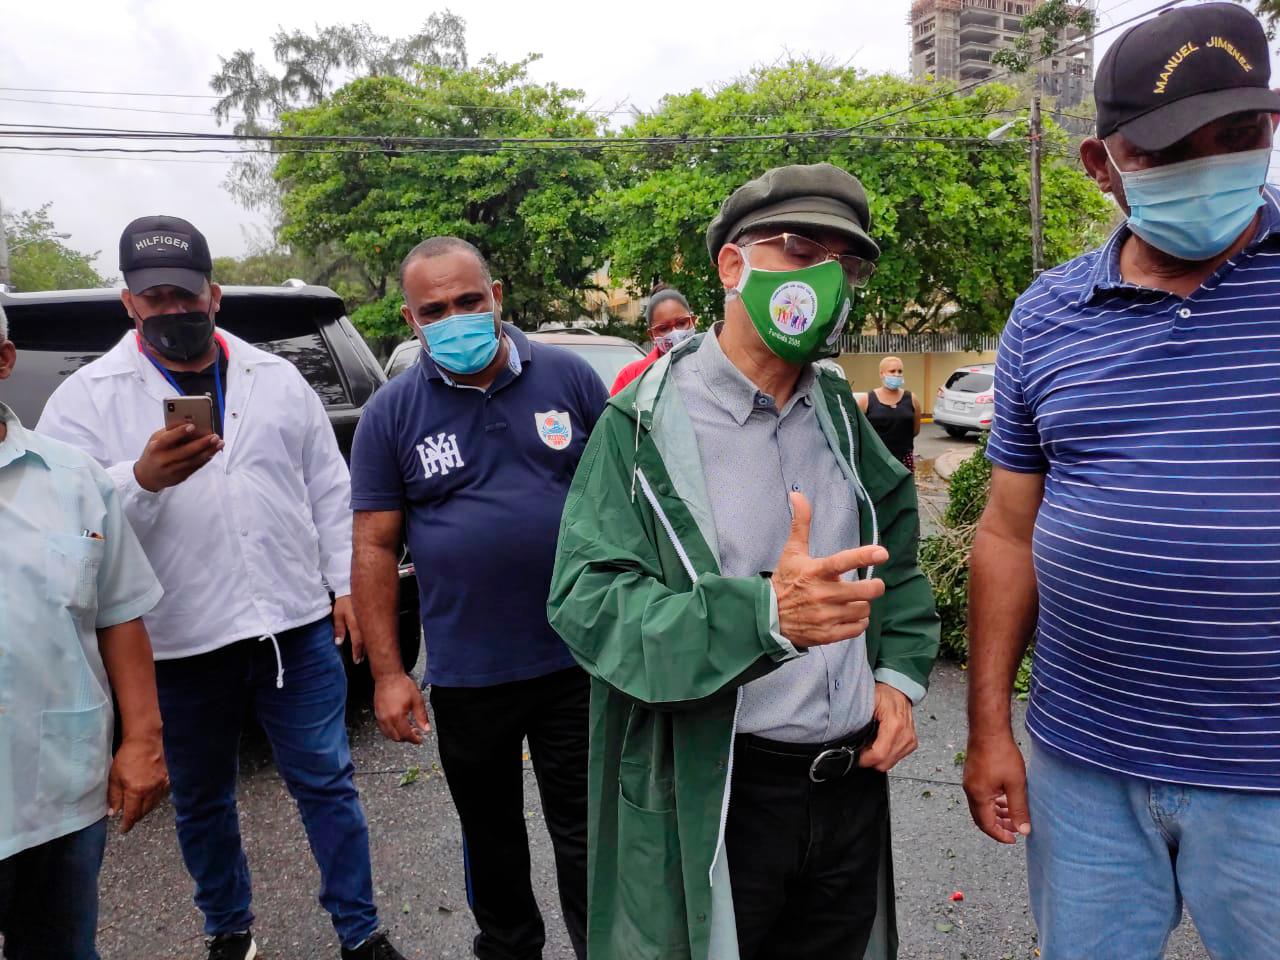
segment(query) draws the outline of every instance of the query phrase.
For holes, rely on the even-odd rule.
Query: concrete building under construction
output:
[[[1042,4],[1043,0],[915,0],[910,11],[912,77],[918,81],[944,80],[962,83],[989,78],[1000,69],[991,62],[992,55],[1002,48],[1010,46],[1022,33],[1023,18]],[[1054,99],[1058,108],[1065,109],[1093,100],[1093,40],[1089,38],[1074,46],[1062,49],[1074,36],[1061,36],[1057,45],[1060,53],[1038,65],[1041,93]]]

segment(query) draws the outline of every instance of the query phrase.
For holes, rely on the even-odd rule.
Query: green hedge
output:
[[[957,467],[950,479],[948,506],[940,518],[939,532],[921,540],[919,555],[921,567],[933,586],[936,606],[941,622],[941,654],[962,664],[968,661],[967,609],[969,578],[969,560],[977,525],[988,499],[992,466],[985,456],[987,435],[984,431],[973,454]],[[1025,699],[1030,679],[1031,655],[1030,648],[1018,671],[1014,690]]]

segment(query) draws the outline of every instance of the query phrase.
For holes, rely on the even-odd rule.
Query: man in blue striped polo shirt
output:
[[[1042,275],[1016,304],[1002,338],[996,376],[997,414],[988,452],[994,467],[990,501],[972,555],[970,735],[965,785],[974,819],[987,834],[1007,844],[1026,836],[1031,900],[1045,960],[1159,957],[1185,902],[1214,959],[1280,957],[1280,480],[1280,193],[1265,186],[1280,95],[1269,90],[1268,48],[1262,25],[1241,6],[1217,3],[1175,10],[1135,26],[1114,44],[1100,65],[1096,83],[1099,134],[1080,148],[1087,171],[1127,214],[1127,222],[1100,248]],[[1037,640],[1027,727],[1033,744],[1026,766],[1011,733],[1009,701],[1016,667],[1034,628]]]

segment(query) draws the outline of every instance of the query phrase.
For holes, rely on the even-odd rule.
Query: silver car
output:
[[[959,368],[950,375],[944,385],[938,389],[933,406],[933,421],[942,426],[948,435],[957,438],[963,437],[970,431],[990,430],[994,414],[994,364],[978,364]]]

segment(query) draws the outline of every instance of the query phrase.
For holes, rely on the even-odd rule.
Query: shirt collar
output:
[[[726,356],[718,341],[723,322],[714,325],[703,338],[697,350],[697,368],[704,382],[718,403],[740,426],[745,424],[754,409],[773,406],[773,398],[761,392]],[[792,400],[788,404],[788,410],[798,401],[812,405],[811,393],[815,380],[812,364],[805,364],[797,383]]]
[[[1122,222],[1099,250],[1097,259],[1075,306],[1083,306],[1100,293],[1129,286],[1123,279],[1120,268],[1120,251],[1131,233],[1127,223]],[[1269,185],[1263,188],[1264,203],[1257,231],[1245,250],[1250,253],[1272,238],[1280,229],[1280,195]]]
[[[0,402],[0,421],[5,422],[6,436],[0,443],[0,468],[6,467],[31,453],[45,461],[38,448],[31,442],[33,438],[24,427],[14,411],[2,402]]]
[[[517,328],[504,322],[503,327],[503,338],[508,344],[508,358],[507,369],[515,376],[522,374],[523,366],[531,360],[530,340]],[[467,385],[456,383],[442,368],[438,367],[427,352],[423,349],[420,361],[427,380],[439,379],[447,385],[459,389],[468,388]]]

